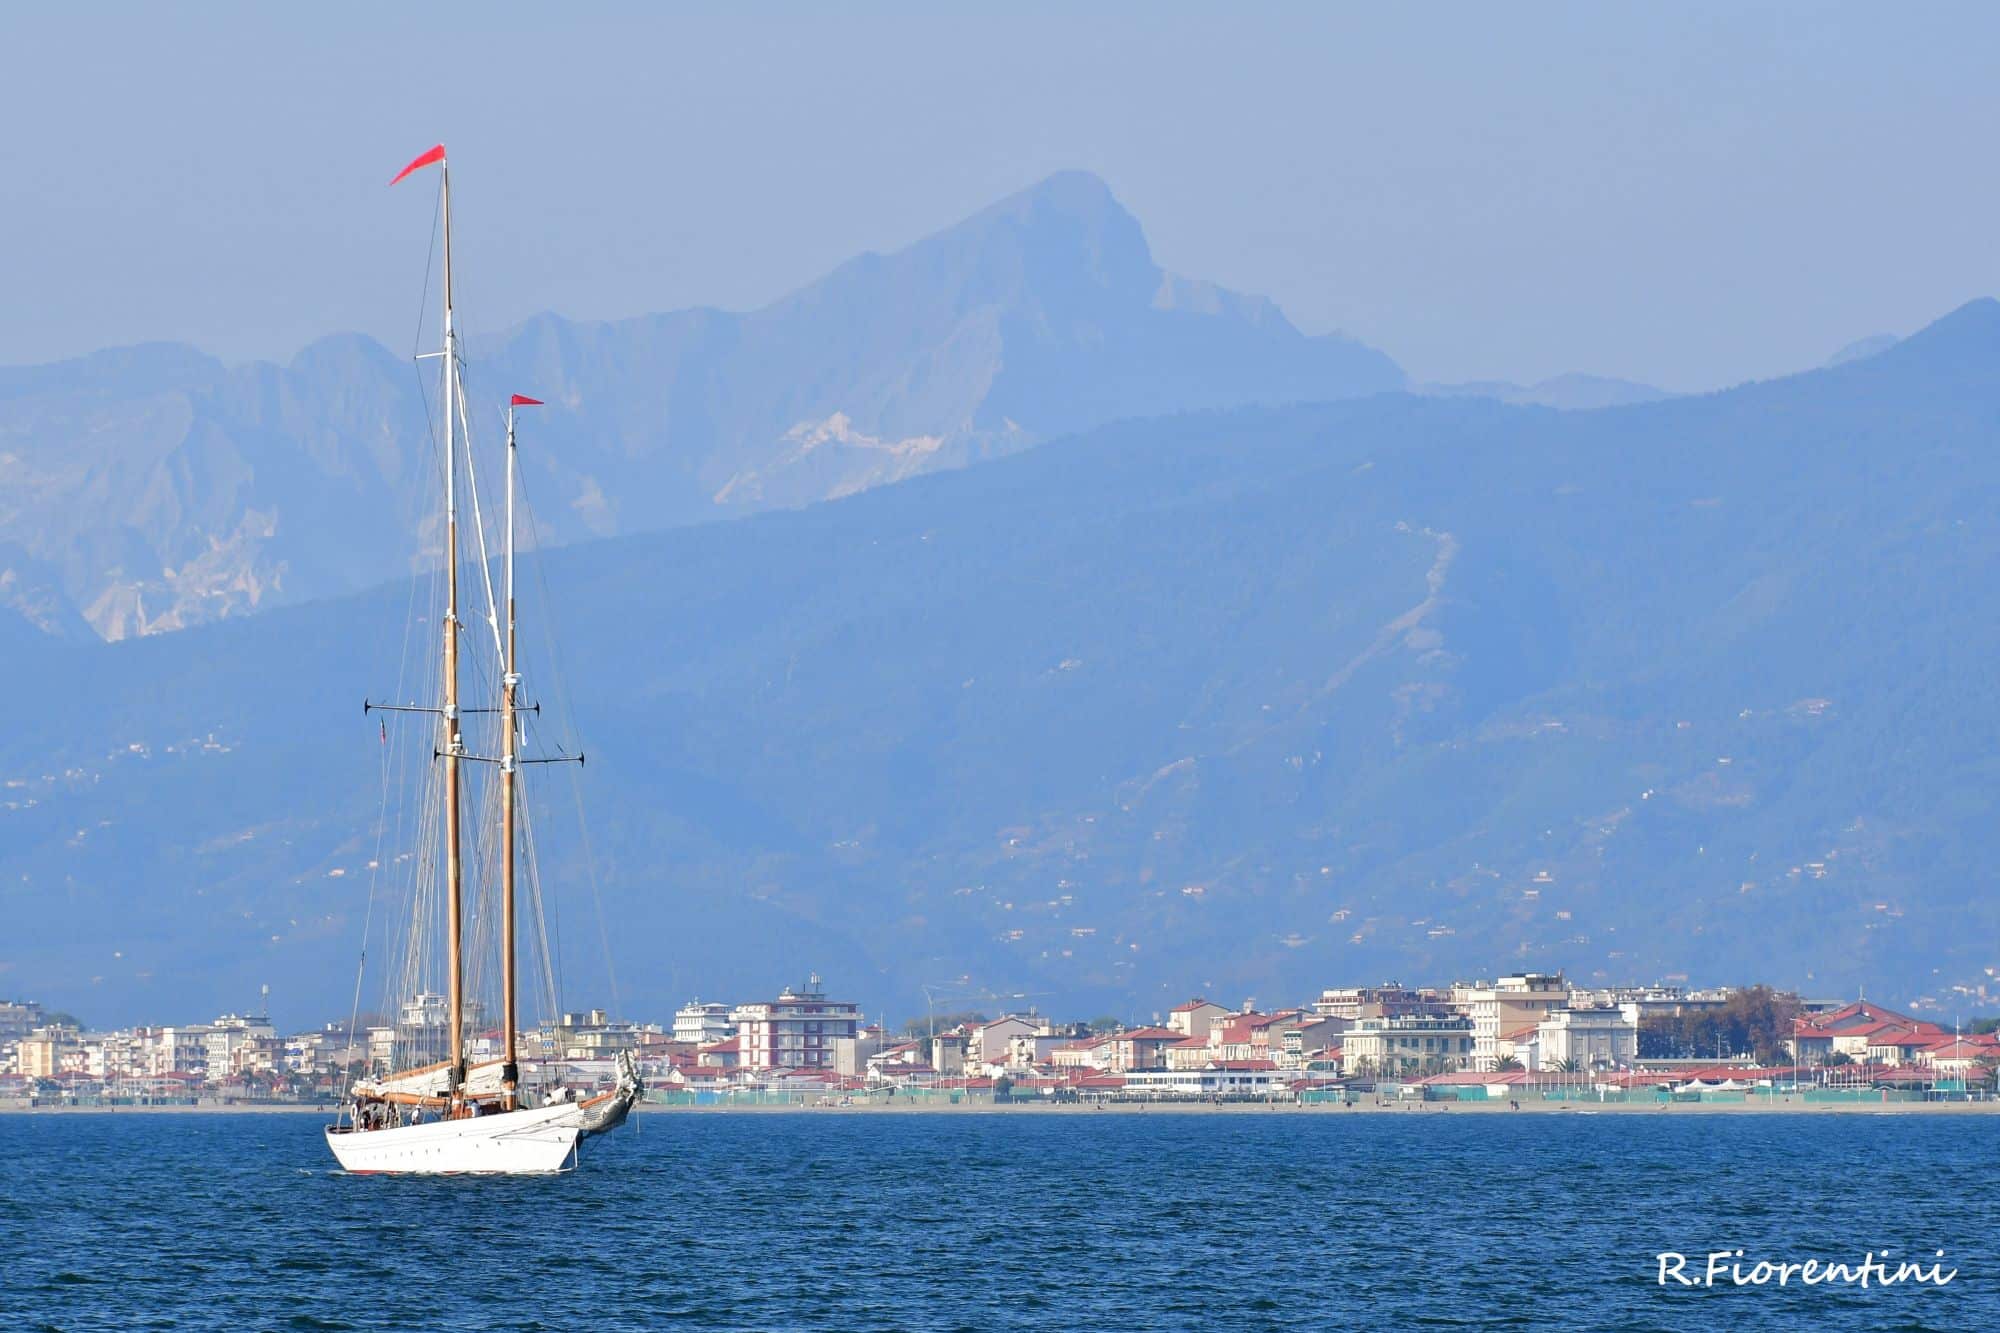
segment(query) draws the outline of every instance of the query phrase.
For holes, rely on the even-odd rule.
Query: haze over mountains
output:
[[[1587,412],[1388,394],[1328,404],[1236,408],[1106,425],[1012,456],[791,512],[570,546],[545,562],[587,767],[592,840],[616,929],[624,1006],[645,1011],[819,968],[845,993],[908,1013],[923,982],[965,975],[976,985],[1150,1012],[1197,988],[1224,996],[1292,994],[1332,978],[1439,980],[1509,967],[1564,967],[1583,979],[1746,979],[1971,1005],[1999,962],[1991,821],[2000,541],[2000,305],[1980,300],[1873,356],[1723,393]],[[6,644],[18,691],[35,702],[0,736],[2,985],[110,1019],[204,1010],[272,979],[302,1019],[345,1009],[375,827],[381,742],[353,705],[395,687],[405,646],[433,633],[428,579],[103,646],[22,632]],[[551,877],[579,889],[580,842],[560,842],[560,786],[542,788]],[[572,997],[605,998],[580,960]],[[555,674],[539,655],[528,679],[551,690]],[[595,941],[573,914],[565,939]]]
[[[1153,262],[1140,227],[1095,176],[1057,175],[895,255],[863,255],[788,298],[747,315],[697,309],[605,324],[542,316],[500,336],[471,339],[469,387],[489,442],[508,392],[527,389],[549,402],[523,461],[545,540],[565,543],[816,501],[1010,452],[1108,420],[1222,406],[1330,399],[1401,388],[1403,374],[1387,357],[1341,336],[1302,336],[1270,302],[1168,274]],[[316,342],[287,365],[226,366],[183,345],[136,346],[51,365],[0,371],[0,601],[48,632],[120,639],[363,588],[424,564],[413,523],[429,504],[435,375],[367,338],[348,334]]]

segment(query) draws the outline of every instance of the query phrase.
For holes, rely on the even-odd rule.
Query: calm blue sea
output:
[[[536,1180],[356,1178],[332,1172],[315,1117],[291,1115],[0,1116],[0,1327],[40,1329],[1148,1329],[1390,1327],[1962,1329],[2000,1319],[2000,1215],[1990,1163],[2000,1122],[1986,1117],[1373,1114],[1297,1111],[1256,1115],[648,1114],[596,1147],[576,1174]],[[1960,1276],[1945,1288],[1659,1289],[1654,1254],[1741,1248],[1753,1259],[1858,1261],[1868,1249],[1926,1256],[1941,1247]]]

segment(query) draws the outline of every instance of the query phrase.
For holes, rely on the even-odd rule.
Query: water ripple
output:
[[[1433,1328],[1948,1328],[1990,1323],[2000,1311],[2000,1201],[1976,1183],[1991,1129],[1985,1117],[1530,1117],[1308,1114],[1133,1116],[1126,1115],[649,1115],[642,1133],[611,1136],[572,1176],[527,1180],[353,1178],[329,1169],[316,1121],[292,1115],[0,1117],[0,1310],[14,1326],[84,1330],[144,1327],[758,1329],[1317,1329],[1339,1324]],[[1655,1254],[1741,1249],[1753,1260],[1856,1259],[1870,1249],[1926,1260],[1941,1247],[1962,1275],[1949,1287],[1678,1290],[1656,1285]]]

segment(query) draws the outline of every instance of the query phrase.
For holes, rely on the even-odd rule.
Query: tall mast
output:
[[[514,575],[515,410],[522,396],[516,394],[507,414],[506,460],[505,564],[504,568],[506,629],[502,705],[502,938],[503,1032],[502,1081],[508,1110],[518,1102],[515,881],[516,873],[516,774],[517,768],[516,709],[518,685]]]
[[[452,265],[448,162],[440,155],[442,182],[444,384],[443,391],[445,457],[447,610],[443,626],[442,663],[444,721],[446,726],[444,804],[446,840],[449,990],[449,1092],[454,1103],[465,1076],[464,1039],[464,964],[462,948],[462,859],[460,817],[461,757],[464,751],[458,697],[458,570],[455,421],[457,416],[458,360],[452,305]]]

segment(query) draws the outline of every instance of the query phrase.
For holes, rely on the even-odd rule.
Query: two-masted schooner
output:
[[[326,1130],[327,1142],[342,1168],[351,1172],[520,1174],[559,1172],[574,1163],[582,1140],[620,1125],[643,1090],[630,1051],[618,1057],[614,1086],[585,1096],[561,1085],[525,1086],[519,1059],[516,922],[519,773],[524,764],[581,760],[579,755],[545,760],[522,756],[514,581],[516,410],[539,402],[515,393],[507,408],[503,605],[489,608],[500,671],[497,709],[460,707],[461,622],[459,600],[459,451],[471,443],[458,336],[454,326],[449,168],[443,144],[416,157],[390,184],[432,165],[439,167],[442,233],[443,341],[442,352],[444,605],[437,703],[364,704],[364,709],[429,715],[437,729],[437,820],[441,825],[447,1001],[442,1017],[444,1060],[356,1081],[342,1118]],[[500,1025],[498,1058],[467,1064],[466,850],[462,818],[466,765],[491,765],[498,785]],[[468,713],[497,713],[498,755],[470,751],[462,721]],[[480,568],[486,570],[483,526],[472,494]]]

